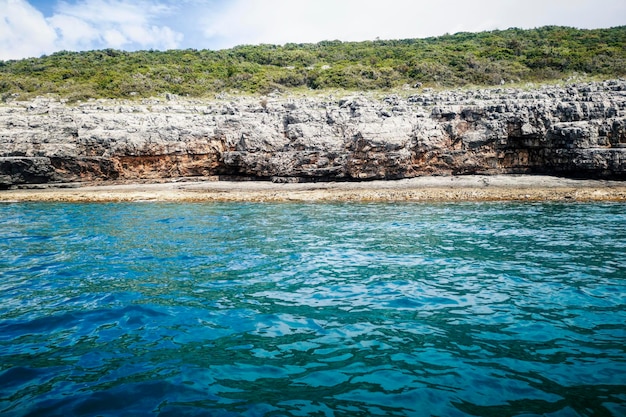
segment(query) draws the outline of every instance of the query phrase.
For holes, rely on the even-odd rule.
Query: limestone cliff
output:
[[[20,184],[123,179],[131,180],[197,176],[251,177],[278,181],[395,179],[427,175],[518,173],[535,173],[594,178],[626,179],[626,80],[613,80],[560,87],[544,87],[532,90],[502,89],[437,92],[426,90],[407,97],[392,95],[379,99],[360,94],[340,98],[281,96],[262,98],[222,98],[211,101],[188,100],[172,97],[134,102],[93,101],[72,105],[49,99],[39,99],[29,102],[10,102],[0,106],[0,189]]]

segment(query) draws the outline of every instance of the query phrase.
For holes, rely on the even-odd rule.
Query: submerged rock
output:
[[[395,179],[426,175],[536,173],[591,178],[626,178],[626,81],[615,80],[559,87],[543,87],[530,91],[510,89],[428,92],[404,98],[394,95],[378,100],[362,94],[341,98],[283,97],[222,99],[213,101],[186,100],[182,98],[125,103],[101,100],[71,106],[54,100],[39,99],[29,102],[14,102],[0,106],[0,188],[7,188],[17,184],[123,179],[128,180],[217,175],[266,179],[283,182],[301,181]]]

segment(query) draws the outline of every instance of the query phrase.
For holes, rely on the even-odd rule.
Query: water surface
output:
[[[524,204],[502,203],[429,204],[0,204],[0,414],[10,416],[201,416],[336,416],[369,415],[506,416],[529,415],[564,416],[626,416],[626,204]]]

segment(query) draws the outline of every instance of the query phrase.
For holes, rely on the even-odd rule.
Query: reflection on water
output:
[[[0,414],[20,416],[122,415],[329,416],[374,415],[504,416],[523,415],[626,415],[626,206],[622,204],[465,204],[10,204],[0,206]]]

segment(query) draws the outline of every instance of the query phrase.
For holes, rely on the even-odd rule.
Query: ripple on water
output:
[[[13,204],[0,206],[0,412],[4,415],[314,415],[607,415],[626,415],[626,283],[626,206],[622,204],[234,204]]]

